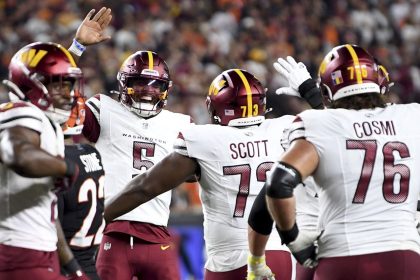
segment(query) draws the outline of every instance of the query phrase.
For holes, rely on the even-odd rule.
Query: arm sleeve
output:
[[[264,185],[260,192],[257,196],[251,209],[248,220],[248,223],[251,228],[258,233],[264,235],[268,235],[271,233],[273,226],[273,220],[270,215],[268,210],[265,198],[266,194],[266,186]]]

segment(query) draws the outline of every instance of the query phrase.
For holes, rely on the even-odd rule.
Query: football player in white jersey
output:
[[[90,141],[95,143],[96,150],[100,151],[105,172],[104,195],[105,203],[125,188],[126,184],[134,177],[145,172],[173,151],[174,143],[181,129],[191,125],[191,116],[172,112],[165,109],[170,88],[172,84],[166,62],[157,54],[151,51],[137,51],[123,62],[117,76],[119,87],[118,96],[114,98],[104,94],[97,94],[87,101],[85,121],[82,133]],[[131,279],[134,275],[141,279],[179,279],[179,275],[177,251],[173,244],[167,226],[172,192],[168,191],[139,207],[107,224],[99,250],[96,266],[100,279]]]
[[[314,264],[315,254],[313,243],[317,237],[297,228],[295,218],[295,202],[293,190],[307,176],[312,175],[321,188],[319,193],[320,207],[320,228],[322,232],[318,240],[319,251],[317,256],[319,263],[315,273],[315,279],[420,279],[420,238],[416,229],[415,215],[420,186],[418,171],[420,156],[420,129],[412,122],[420,117],[420,104],[386,105],[383,99],[378,78],[378,66],[371,55],[360,47],[346,44],[333,48],[326,56],[320,66],[319,73],[321,89],[331,102],[331,109],[305,111],[296,117],[288,135],[291,146],[281,157],[267,181],[267,197],[269,209],[281,231],[282,238],[299,261],[307,265]]]
[[[247,221],[250,210],[257,195],[263,186],[268,171],[276,159],[274,154],[284,152],[280,143],[283,129],[292,123],[293,116],[286,116],[279,119],[265,120],[266,92],[258,79],[248,72],[240,69],[232,69],[223,72],[215,78],[210,87],[207,103],[213,124],[192,126],[182,130],[175,145],[176,150],[147,172],[133,179],[124,190],[111,199],[105,208],[105,218],[111,220],[150,200],[160,194],[173,188],[190,176],[196,174],[200,179],[200,197],[203,204],[204,218],[204,234],[207,255],[205,279],[209,280],[232,279],[245,279],[247,275],[248,244],[247,237]],[[292,267],[291,255],[281,244],[278,234],[276,233],[270,237],[267,254],[267,262],[273,269],[276,279],[291,279]],[[273,279],[273,274],[266,265],[263,256],[257,261],[265,278]]]
[[[274,64],[276,70],[289,81],[289,86],[277,89],[275,94],[267,94],[267,107],[266,118],[277,118],[283,116],[286,112],[295,115],[309,108],[323,109],[322,97],[319,89],[316,85],[316,81],[312,79],[305,66],[301,63],[297,63],[291,56],[287,61],[281,58]],[[271,234],[273,226],[273,221],[268,210],[265,197],[267,188],[263,187],[255,200],[248,219],[249,229],[248,237],[250,253],[254,256],[263,256],[265,249],[267,237]],[[296,199],[296,219],[299,228],[316,232],[318,227],[318,210],[317,187],[312,177],[308,177],[303,183],[296,187],[295,193]],[[302,280],[309,280],[313,279],[314,269],[304,267],[294,261],[295,269],[295,279]],[[248,279],[261,279],[260,275],[261,271],[255,263],[255,257],[248,260]],[[288,147],[287,140],[280,143],[286,151]],[[288,128],[283,134],[287,134]]]
[[[56,221],[57,211],[56,207],[57,199],[54,192],[69,188],[77,177],[78,173],[77,165],[68,158],[63,159],[64,153],[64,143],[63,134],[83,125],[83,120],[73,117],[83,115],[84,100],[82,88],[82,73],[70,53],[59,44],[51,43],[34,43],[24,47],[14,55],[9,65],[9,79],[2,82],[10,88],[9,95],[11,102],[0,105],[0,170],[2,179],[0,185],[0,279],[61,279],[56,250],[58,233],[60,242],[60,224]],[[110,9],[101,9],[95,16],[93,9],[78,28],[77,37],[88,45],[95,44],[108,38],[102,36],[102,32],[109,22]],[[66,279],[86,279],[72,254],[59,249],[61,263],[70,274]],[[68,248],[63,237],[62,249]]]
[[[9,87],[12,101],[0,106],[0,171],[1,175],[0,192],[0,279],[61,279],[57,255],[57,234],[55,220],[57,216],[57,199],[54,190],[69,188],[78,173],[77,165],[69,159],[64,158],[64,140],[61,125],[65,123],[82,95],[82,73],[67,50],[57,43],[32,43],[19,50],[13,57],[9,65],[9,79],[3,82]]]

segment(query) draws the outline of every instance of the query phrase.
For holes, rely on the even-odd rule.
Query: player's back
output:
[[[187,153],[189,157],[197,159],[200,167],[200,196],[203,204],[205,240],[210,263],[213,255],[221,256],[224,252],[228,253],[235,250],[248,250],[247,236],[248,216],[255,199],[263,186],[268,172],[279,155],[284,152],[280,143],[283,131],[292,122],[293,116],[287,116],[280,119],[265,120],[261,125],[243,128],[215,125],[198,125],[182,131],[183,144],[178,147],[180,153]],[[212,264],[207,264],[206,267],[213,271],[223,271],[223,268],[216,267],[221,264],[216,261]],[[246,260],[226,260],[225,266],[235,261],[240,265],[246,264]],[[226,268],[225,270],[235,269],[239,266]],[[186,150],[181,151],[182,147]],[[278,245],[276,249],[280,249]]]
[[[12,246],[44,251],[53,251],[56,249],[57,237],[55,226],[56,210],[56,196],[51,190],[53,186],[52,178],[48,177],[36,178],[27,178],[19,175],[4,165],[0,163],[0,175],[1,179],[0,190],[0,243]],[[47,152],[53,155],[64,157],[64,146],[62,130],[58,125],[51,122],[40,109],[29,103],[20,101],[2,104],[0,108],[0,133],[9,128],[19,126],[38,132],[40,136],[40,147]]]
[[[79,175],[75,182],[73,187],[68,191],[58,195],[58,202],[59,216],[66,239],[76,258],[87,273],[90,266],[94,270],[94,256],[102,238],[102,234],[105,223],[103,219],[104,203],[104,191],[103,186],[105,177],[100,155],[98,151],[90,145],[86,144],[79,144],[75,145],[66,145],[65,150],[66,157],[78,164],[79,168]]]
[[[419,191],[420,179],[417,172],[420,161],[420,128],[413,123],[420,118],[420,105],[416,104],[394,105],[372,110],[354,110],[334,109],[319,111],[311,110],[303,113],[295,120],[289,140],[298,139],[304,137],[316,146],[320,162],[313,176],[320,187],[320,228],[323,232],[319,240],[320,246],[319,257],[355,255],[397,250],[412,250],[420,252],[420,238],[415,228],[414,219]]]

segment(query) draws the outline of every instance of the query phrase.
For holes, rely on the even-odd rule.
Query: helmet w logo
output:
[[[209,89],[209,91],[208,95],[217,95],[220,90],[225,86],[226,82],[226,80],[222,79],[218,81],[214,81],[211,85]]]
[[[48,52],[46,50],[42,50],[30,49],[26,51],[25,51],[20,55],[20,59],[23,63],[29,67],[36,67],[41,60]]]

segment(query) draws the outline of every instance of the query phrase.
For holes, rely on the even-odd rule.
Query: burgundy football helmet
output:
[[[213,123],[222,125],[237,126],[244,126],[261,123],[264,118],[266,103],[266,92],[261,83],[255,76],[245,70],[235,69],[231,69],[223,72],[216,77],[211,84],[206,101],[208,110]]]
[[[119,99],[122,104],[131,111],[142,117],[146,118],[154,116],[160,112],[166,105],[167,101],[168,91],[172,85],[167,64],[162,58],[155,53],[150,51],[138,51],[127,58],[122,64],[118,73],[117,78],[119,85]]]
[[[378,67],[373,57],[361,47],[354,45],[346,44],[334,48],[326,55],[319,68],[319,80],[321,89],[328,98],[330,100],[335,100],[353,95],[367,93],[379,93],[380,91],[378,80]]]
[[[82,71],[77,66],[73,58],[69,52],[59,44],[53,43],[45,43],[37,42],[28,45],[19,50],[13,57],[9,65],[9,80],[4,80],[3,83],[8,86],[11,91],[9,94],[11,100],[24,100],[30,102],[42,110],[54,121],[63,124],[69,119],[72,109],[78,106],[78,100],[83,96],[82,85]],[[66,98],[66,104],[54,105],[55,95],[57,94]],[[49,92],[47,86],[52,83],[59,88]],[[67,92],[63,86],[67,85]]]

